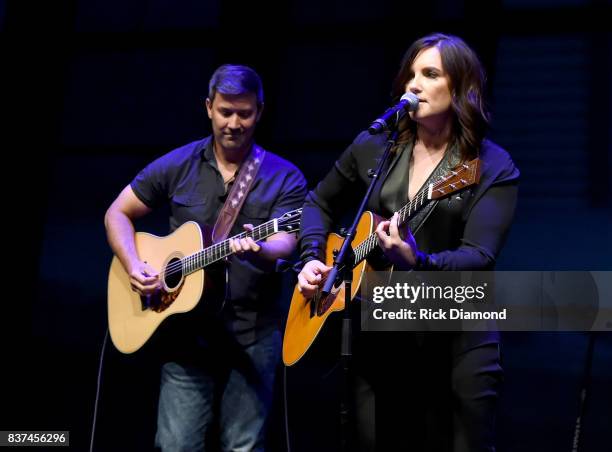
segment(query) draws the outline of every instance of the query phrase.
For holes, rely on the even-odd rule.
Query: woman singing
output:
[[[406,52],[393,85],[392,95],[395,102],[405,93],[413,93],[419,100],[418,108],[404,117],[398,125],[399,138],[368,205],[368,210],[390,220],[381,222],[376,229],[379,247],[396,270],[492,270],[510,227],[515,209],[519,173],[508,153],[484,137],[489,118],[483,101],[484,71],[476,53],[461,39],[452,35],[433,34],[415,41]],[[355,332],[352,384],[356,429],[356,449],[367,451],[444,451],[467,452],[493,451],[495,411],[502,377],[499,352],[499,335],[495,332],[415,333],[402,332]],[[344,152],[327,175],[307,197],[304,207],[300,240],[301,258],[305,264],[299,276],[299,289],[306,298],[312,296],[331,268],[323,263],[327,235],[347,209],[347,197],[358,192],[363,195],[370,181],[369,173],[383,153],[387,136],[362,132]],[[464,196],[455,196],[424,209],[409,222],[411,231],[398,226],[398,211],[424,187],[459,165],[475,158],[481,159],[480,181]]]

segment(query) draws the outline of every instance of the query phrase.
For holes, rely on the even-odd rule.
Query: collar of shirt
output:
[[[201,144],[202,147],[200,151],[201,152],[202,160],[206,162],[218,171],[219,170],[213,148],[214,144],[213,136],[211,135],[203,140]]]

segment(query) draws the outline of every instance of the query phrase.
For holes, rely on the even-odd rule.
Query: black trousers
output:
[[[428,452],[494,452],[494,431],[497,401],[503,377],[498,342],[477,343],[465,349],[465,333],[435,333],[368,332],[355,335],[352,375],[353,408],[355,432],[352,438],[351,450],[363,452],[409,451]]]

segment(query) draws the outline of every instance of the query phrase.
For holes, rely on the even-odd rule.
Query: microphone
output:
[[[400,120],[404,117],[407,111],[416,111],[419,106],[419,100],[415,94],[408,92],[403,95],[398,103],[387,110],[385,112],[382,116],[374,121],[369,128],[368,131],[372,136],[395,128]]]

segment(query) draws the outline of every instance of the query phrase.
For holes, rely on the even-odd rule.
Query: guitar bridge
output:
[[[141,310],[144,311],[148,309],[149,309],[152,304],[152,296],[150,295],[142,295],[140,296],[141,304]]]
[[[160,313],[164,311],[172,305],[179,295],[184,284],[184,280],[178,289],[168,292],[162,290],[158,290],[151,295],[141,296],[141,307],[142,311],[149,309],[155,312]]]

